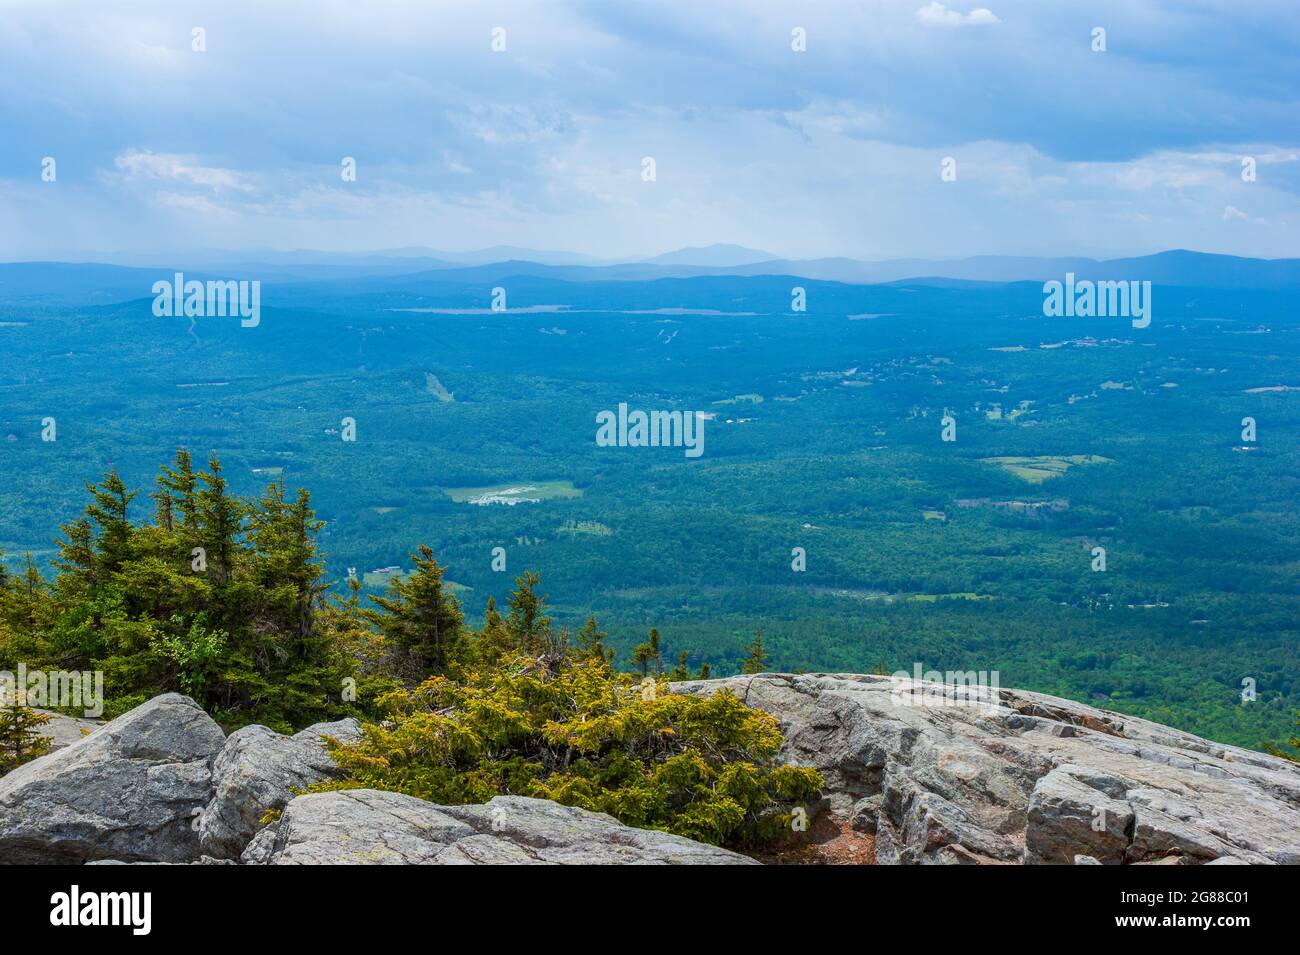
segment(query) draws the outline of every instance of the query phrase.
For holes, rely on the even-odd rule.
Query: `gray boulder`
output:
[[[264,726],[254,725],[244,727],[230,735],[216,758],[213,769],[215,791],[213,799],[204,809],[199,821],[200,847],[205,854],[221,859],[238,859],[261,825],[260,821],[268,810],[284,808],[296,791],[338,776],[340,772],[326,751],[323,737],[332,736],[342,742],[353,742],[360,737],[360,727],[356,720],[349,719],[331,723],[316,724],[291,737],[280,735]]]
[[[1199,864],[1227,858],[1254,864],[1300,863],[1300,766],[1265,754],[1213,742],[1151,722],[1036,693],[974,686],[935,696],[930,686],[899,677],[847,674],[759,675],[673,684],[678,692],[708,694],[727,687],[748,703],[776,715],[786,736],[781,758],[790,763],[817,767],[826,778],[831,811],[860,829],[874,832],[879,864],[1073,863],[1076,856],[1090,856],[1104,864]]]
[[[37,710],[48,715],[52,718],[37,730],[38,734],[50,740],[52,753],[80,740],[105,724],[100,720],[71,717],[53,711]]]
[[[361,726],[358,720],[351,718],[347,718],[337,721],[316,723],[291,736],[296,741],[313,743],[324,746],[326,737],[335,738],[338,742],[347,744],[358,742],[362,738]]]
[[[277,823],[259,832],[243,854],[245,864],[305,865],[323,864],[754,864],[747,857],[670,834],[626,827],[610,816],[536,799],[500,795],[482,806],[440,806],[401,794],[368,790],[346,790],[295,797],[288,805]]]
[[[0,779],[0,860],[9,864],[78,863],[99,859],[130,861],[183,862],[200,856],[196,817],[213,793],[211,766],[225,739],[220,727],[187,696],[168,694],[156,697],[67,746],[15,769]]]

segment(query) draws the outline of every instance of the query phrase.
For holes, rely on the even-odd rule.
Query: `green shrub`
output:
[[[782,739],[776,718],[747,706],[725,689],[707,697],[669,693],[664,679],[643,682],[615,673],[604,659],[563,660],[559,664],[520,654],[497,666],[471,669],[460,682],[438,675],[409,691],[392,692],[380,703],[390,718],[382,724],[366,724],[360,743],[331,745],[332,755],[348,774],[344,782],[321,785],[320,790],[362,787],[398,791],[440,804],[483,802],[498,794],[530,796],[610,814],[627,825],[670,832],[713,844],[756,843],[789,831],[791,806],[815,798],[823,782],[816,770],[774,764]]]

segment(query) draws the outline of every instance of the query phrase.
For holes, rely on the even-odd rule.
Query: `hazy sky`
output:
[[[1275,257],[1300,255],[1300,1],[1186,0],[910,2],[731,0],[539,0],[533,3],[336,1],[219,3],[0,0],[0,259],[202,248],[355,250],[419,246],[456,250],[507,244],[622,258],[717,242],[739,243],[791,257],[1004,254],[1133,254],[1177,247]],[[341,160],[356,157],[357,181],[341,181]],[[1257,181],[1243,182],[1241,157],[1256,158]],[[956,159],[956,182],[941,180],[943,157]],[[642,181],[642,158],[654,157],[657,181]],[[1106,29],[1106,52],[1093,52],[1093,27]],[[42,181],[43,157],[56,159],[56,181]],[[806,31],[806,53],[792,50],[793,29]],[[491,50],[496,27],[505,29],[505,52]],[[195,27],[205,30],[206,52],[193,51]]]

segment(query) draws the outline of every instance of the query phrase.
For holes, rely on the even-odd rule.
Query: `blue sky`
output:
[[[730,0],[421,2],[124,3],[0,0],[0,258],[81,258],[182,249],[381,249],[416,246],[455,250],[505,244],[626,258],[721,241],[759,247],[783,256],[950,257],[982,253],[1126,255],[1177,247],[1269,257],[1300,256],[1300,3],[1183,0],[911,2]],[[1242,182],[1242,156],[1256,158],[1257,181]],[[355,183],[338,175],[345,155],[358,161]],[[956,159],[956,182],[939,176],[944,156]],[[655,157],[656,181],[642,181],[642,158]],[[1106,52],[1092,51],[1092,30],[1106,29]],[[791,50],[794,28],[806,31],[806,52]],[[40,178],[46,156],[57,162],[55,182]],[[505,52],[490,49],[496,27],[505,28]],[[192,50],[194,28],[205,30],[206,52]]]

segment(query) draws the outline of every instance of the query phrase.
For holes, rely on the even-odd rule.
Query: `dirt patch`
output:
[[[875,835],[853,829],[846,820],[825,812],[815,818],[806,832],[793,834],[782,843],[745,854],[765,864],[816,865],[875,865]]]

